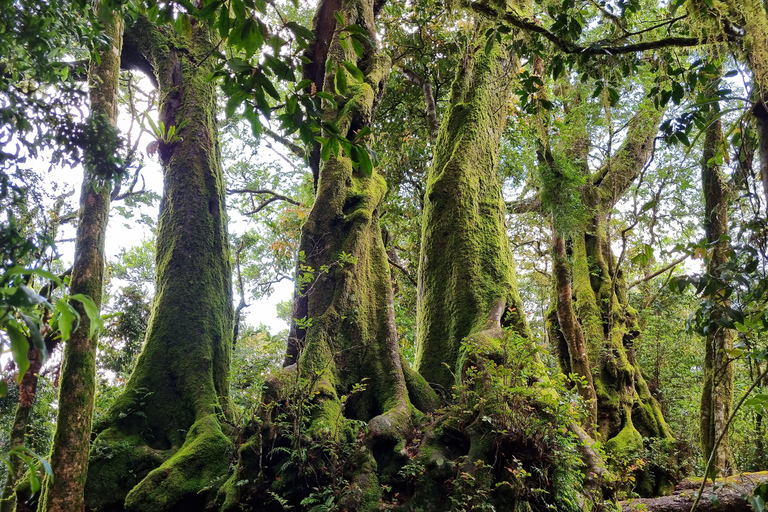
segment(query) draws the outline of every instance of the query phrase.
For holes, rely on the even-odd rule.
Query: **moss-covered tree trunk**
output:
[[[409,435],[414,409],[409,398],[404,370],[399,353],[389,267],[379,225],[379,207],[386,191],[386,182],[377,172],[367,177],[342,151],[321,163],[315,203],[302,230],[300,249],[302,255],[298,272],[307,279],[299,278],[290,337],[291,346],[290,363],[297,362],[300,373],[323,372],[323,390],[334,403],[364,378],[370,379],[367,390],[346,406],[346,417],[368,421],[372,433],[401,437]],[[374,2],[370,0],[339,1],[325,0],[319,4],[314,23],[316,38],[313,67],[333,71],[316,77],[316,88],[334,95],[339,106],[335,110],[326,106],[325,121],[335,124],[340,134],[352,140],[361,128],[369,126],[390,71],[390,60],[373,45],[366,45],[363,58],[357,57],[351,45],[341,46],[341,28],[332,17],[334,12],[342,12],[346,24],[362,26],[372,42],[376,41]],[[358,84],[349,75],[347,91],[341,95],[335,84],[336,73],[344,61],[354,63],[364,74],[365,80]]]
[[[42,356],[39,350],[30,343],[30,348],[28,352],[29,367],[23,377],[19,386],[19,400],[11,427],[8,448],[8,452],[24,446],[28,430],[28,422],[30,413],[32,409],[38,381],[38,374],[42,367]],[[2,493],[2,500],[0,504],[0,512],[13,512],[16,508],[17,499],[16,492],[16,486],[24,474],[25,467],[21,458],[12,455],[11,460],[13,467],[7,474]]]
[[[661,114],[646,102],[630,121],[626,141],[604,166],[593,174],[581,189],[582,200],[588,217],[582,226],[573,226],[571,237],[571,274],[574,309],[586,338],[586,348],[597,399],[597,429],[605,443],[606,449],[616,457],[628,459],[639,454],[643,448],[643,437],[672,441],[672,437],[656,401],[650,392],[634,354],[634,340],[639,334],[636,312],[628,303],[624,278],[613,254],[608,236],[608,222],[611,211],[650,158]],[[558,340],[559,358],[565,372],[575,371],[570,364],[572,347],[563,336],[570,328],[561,324],[557,308],[553,307],[547,317],[550,339]],[[657,474],[657,479],[642,479],[639,492],[649,494],[663,490],[652,486],[667,485],[666,479]]]
[[[239,466],[225,488],[224,510],[237,509],[239,500],[249,500],[237,482],[246,479],[257,486],[250,498],[259,503],[271,502],[258,497],[269,491],[295,506],[311,491],[306,483],[327,481],[329,468],[307,475],[305,462],[295,458],[307,445],[354,441],[357,434],[348,418],[367,423],[366,445],[344,498],[344,507],[350,510],[377,510],[381,493],[377,473],[384,473],[396,455],[404,453],[405,441],[411,438],[419,408],[433,408],[436,401],[426,383],[404,365],[399,352],[389,266],[379,224],[379,208],[386,190],[386,181],[375,171],[368,176],[341,150],[319,163],[315,202],[302,228],[296,293],[285,368],[268,378],[267,400],[289,405],[286,413],[295,424],[291,429],[275,425],[262,433],[258,446],[291,443],[293,460],[287,460],[283,453],[265,451],[258,463],[258,474],[249,473],[249,461],[257,450],[249,446],[242,447]],[[333,95],[337,104],[324,103],[324,123],[337,127],[334,131],[351,141],[363,127],[369,127],[390,69],[389,59],[377,49],[374,0],[321,0],[312,25],[316,37],[308,55],[311,60],[305,75],[311,77],[317,90]],[[358,57],[342,28],[354,24],[366,33],[362,57]],[[345,69],[341,62],[351,63],[362,71],[365,80],[358,82]],[[267,478],[276,459],[287,468],[279,478]],[[346,88],[341,83],[338,74],[345,74]],[[339,25],[334,14],[343,17],[344,25]],[[326,130],[322,136],[332,138],[333,133]],[[307,410],[306,422],[298,419]]]
[[[87,470],[95,389],[95,376],[96,338],[90,334],[91,323],[80,303],[73,304],[80,314],[80,321],[64,348],[59,392],[57,420],[50,462],[55,477],[46,481],[40,505],[40,511],[80,512],[84,509],[83,498]],[[105,170],[86,164],[80,199],[80,211],[75,243],[75,254],[70,285],[71,294],[82,294],[92,298],[98,308],[101,304],[105,260],[104,247],[110,204],[111,183],[104,177]],[[117,120],[117,107],[123,23],[119,12],[110,12],[105,20],[105,34],[110,42],[98,59],[92,59],[89,75],[90,116],[103,118],[108,123],[114,126]]]
[[[418,286],[417,370],[428,382],[442,387],[448,395],[461,368],[457,368],[462,342],[467,336],[485,331],[497,338],[501,337],[501,326],[513,326],[520,335],[528,337],[528,330],[518,292],[513,262],[505,227],[505,210],[497,168],[500,141],[506,122],[509,97],[515,83],[516,61],[500,43],[494,42],[486,47],[486,31],[493,26],[490,21],[476,21],[476,36],[459,67],[436,143],[433,163],[427,175]]]
[[[98,426],[99,434],[93,444],[85,496],[88,510],[131,510],[135,511],[202,510],[207,500],[207,492],[228,469],[231,443],[222,432],[218,418],[226,410],[232,327],[232,290],[226,226],[225,189],[217,142],[215,85],[207,79],[215,60],[209,57],[215,45],[210,29],[192,20],[190,33],[181,36],[172,29],[160,29],[141,17],[125,34],[124,63],[152,70],[158,84],[160,120],[167,127],[184,125],[175,141],[160,141],[159,150],[165,178],[157,238],[155,295],[145,345],[129,381],[111,409],[106,423]]]
[[[734,365],[727,352],[732,349],[735,336],[734,331],[712,323],[706,337],[704,371],[704,380],[701,397],[700,420],[703,453],[708,458],[713,450],[717,439],[724,430],[731,412],[734,390]],[[704,147],[702,153],[702,185],[705,203],[704,227],[708,243],[712,245],[707,262],[707,273],[715,279],[719,278],[721,273],[720,266],[728,262],[728,242],[720,239],[728,235],[728,191],[719,161],[723,158],[722,153],[728,150],[723,147],[723,135],[719,109],[715,107],[711,113],[705,134]],[[718,446],[712,465],[715,473],[729,474],[733,465],[733,456],[726,437]],[[712,85],[715,91],[720,80],[714,80]]]

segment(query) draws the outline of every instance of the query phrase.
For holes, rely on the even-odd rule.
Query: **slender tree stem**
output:
[[[720,444],[729,430],[731,424],[740,408],[751,393],[768,375],[768,365],[765,370],[757,377],[741,398],[734,408],[723,430],[718,437],[710,455],[696,498],[689,512],[694,512],[702,496],[709,472]]]

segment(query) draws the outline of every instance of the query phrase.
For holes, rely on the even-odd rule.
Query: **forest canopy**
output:
[[[388,2],[384,0],[93,0],[0,0],[0,204],[0,343],[5,355],[0,384],[0,451],[5,463],[0,511],[470,511],[765,510],[768,499],[765,410],[768,405],[768,120],[768,7],[761,0],[512,0]],[[284,329],[255,322],[257,309],[269,307]],[[290,299],[275,299],[289,285]]]

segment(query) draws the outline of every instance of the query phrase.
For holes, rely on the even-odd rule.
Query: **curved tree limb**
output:
[[[627,54],[668,47],[690,47],[705,44],[700,38],[677,36],[672,36],[660,39],[629,44],[614,44],[610,41],[604,40],[591,43],[587,46],[579,45],[566,41],[539,24],[536,20],[526,18],[510,12],[499,13],[493,6],[482,3],[474,2],[469,5],[474,11],[491,18],[496,19],[504,23],[530,32],[539,34],[551,42],[564,53],[588,56]],[[723,34],[714,34],[705,43],[723,42],[737,37],[736,34],[721,33]]]
[[[673,268],[687,259],[689,255],[685,255],[675,260],[661,269],[635,281],[629,284],[627,287],[628,290],[638,285],[651,280],[656,277]]]

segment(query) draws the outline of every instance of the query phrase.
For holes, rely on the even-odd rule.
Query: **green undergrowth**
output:
[[[314,512],[338,510],[462,511],[489,510],[533,511],[578,511],[595,509],[583,489],[587,468],[581,456],[581,440],[572,427],[584,419],[585,407],[566,379],[547,379],[532,342],[508,330],[501,340],[471,337],[462,345],[462,381],[454,387],[451,402],[435,413],[423,416],[410,438],[373,442],[366,422],[345,418],[345,405],[365,392],[368,382],[360,382],[345,395],[338,395],[321,374],[298,376],[295,369],[284,369],[271,380],[258,413],[236,435],[242,440],[231,474],[218,493],[217,506],[221,511],[248,510],[271,511],[296,510]]]

